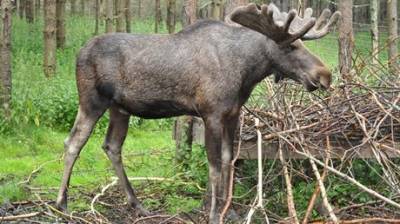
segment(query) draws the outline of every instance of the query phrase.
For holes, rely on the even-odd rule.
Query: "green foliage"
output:
[[[12,120],[7,123],[3,117],[0,117],[0,133],[12,133],[15,126],[20,126],[26,124],[56,128],[60,130],[68,130],[72,127],[78,108],[78,95],[75,82],[75,60],[80,48],[93,36],[92,31],[94,28],[93,19],[88,17],[71,17],[66,20],[67,39],[66,48],[57,52],[57,72],[55,77],[48,79],[44,76],[42,67],[43,63],[43,21],[39,20],[33,24],[28,24],[15,15],[13,25],[12,51],[13,58],[12,66],[13,79],[12,102]],[[172,123],[171,119],[162,119],[148,122],[138,118],[131,119],[131,126],[169,127]],[[148,33],[153,32],[152,25],[152,21],[148,20],[146,21],[136,22],[133,26],[133,32],[140,33]],[[97,126],[96,132],[102,131],[107,127],[108,121],[107,115],[105,118],[101,119]],[[161,27],[161,32],[166,32],[165,27]],[[99,29],[104,31],[104,26]]]
[[[8,183],[4,184],[1,184],[0,187],[0,204],[3,203],[5,203],[11,201],[16,201],[21,200],[27,197],[27,193],[20,187],[18,186],[14,183]]]

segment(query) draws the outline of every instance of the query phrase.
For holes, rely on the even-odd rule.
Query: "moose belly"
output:
[[[196,115],[191,110],[182,104],[175,101],[164,100],[160,100],[144,101],[137,100],[129,102],[129,104],[120,105],[123,109],[129,112],[130,114],[144,118],[151,119],[161,118],[165,118],[183,115],[187,114],[190,115]]]

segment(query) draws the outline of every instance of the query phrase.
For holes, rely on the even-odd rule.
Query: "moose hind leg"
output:
[[[122,113],[118,111],[118,108],[110,108],[110,120],[108,129],[105,141],[103,145],[103,148],[112,163],[113,167],[122,187],[126,193],[129,205],[136,209],[138,211],[139,215],[146,216],[150,214],[147,210],[143,208],[140,202],[137,198],[125,172],[122,161],[121,152],[123,143],[126,137],[129,124],[129,120],[130,116]]]
[[[78,157],[81,150],[86,143],[95,125],[98,120],[102,115],[106,109],[91,110],[83,109],[80,105],[78,112],[74,125],[71,131],[69,137],[65,141],[64,171],[56,203],[57,207],[62,210],[67,210],[67,194],[70,178],[75,162]]]

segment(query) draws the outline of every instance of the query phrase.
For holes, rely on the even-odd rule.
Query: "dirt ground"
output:
[[[38,194],[36,194],[36,200],[23,201],[7,203],[0,206],[0,224],[5,223],[35,223],[39,224],[46,223],[109,223],[156,224],[179,224],[188,223],[203,224],[207,223],[208,213],[199,210],[195,210],[188,213],[184,213],[173,215],[167,214],[165,210],[165,206],[161,203],[159,207],[152,210],[152,215],[147,217],[139,217],[133,209],[129,208],[125,202],[126,198],[122,191],[115,185],[97,199],[93,211],[90,205],[92,200],[100,190],[96,190],[91,193],[80,192],[79,196],[79,200],[87,201],[83,208],[78,211],[69,211],[69,213],[64,213],[56,209],[54,201],[42,200]],[[377,201],[373,201],[369,203],[359,204],[354,204],[344,208],[336,209],[335,214],[342,220],[348,220],[342,223],[396,223],[395,220],[400,220],[400,213],[391,209],[386,207],[384,203]],[[277,218],[271,223],[291,223],[283,217]],[[157,194],[145,195],[155,200],[162,200],[162,195]],[[328,223],[323,220],[314,220],[309,223]],[[68,200],[72,201],[76,199],[76,194]],[[263,219],[259,219],[254,223],[263,223]],[[362,222],[354,222],[349,220],[360,220]],[[379,219],[370,219],[373,217],[379,217]]]

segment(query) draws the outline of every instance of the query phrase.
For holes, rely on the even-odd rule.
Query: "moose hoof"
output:
[[[138,216],[140,216],[144,217],[152,215],[152,213],[148,211],[148,210],[143,207],[141,206],[143,205],[139,205],[135,207],[136,213],[137,211]]]
[[[58,209],[58,210],[63,212],[67,211],[67,203],[64,201],[57,201],[56,204],[56,209]]]
[[[226,215],[226,219],[228,222],[229,223],[240,223],[241,219],[241,218],[234,209],[229,209]]]
[[[212,215],[214,216],[210,216],[209,223],[210,224],[220,224],[220,218],[219,217],[221,216],[217,215]]]
[[[55,207],[59,210],[65,212],[63,211],[67,211],[67,200],[65,194],[64,196],[58,197],[56,201]]]

